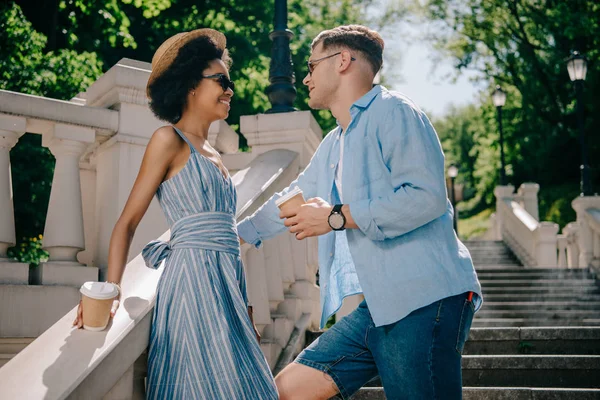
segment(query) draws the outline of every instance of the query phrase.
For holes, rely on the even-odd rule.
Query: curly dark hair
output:
[[[313,41],[311,47],[313,50],[321,42],[323,50],[330,48],[338,49],[343,47],[360,52],[368,61],[374,74],[377,74],[381,68],[383,63],[383,57],[384,41],[379,33],[364,26],[360,25],[345,25],[321,32]]]
[[[159,76],[149,87],[150,108],[157,118],[173,124],[179,121],[187,104],[187,93],[196,87],[202,79],[202,73],[209,65],[210,61],[221,59],[229,69],[232,62],[227,49],[221,50],[216,45],[209,37],[201,36],[187,43],[180,49],[176,58],[166,71]]]

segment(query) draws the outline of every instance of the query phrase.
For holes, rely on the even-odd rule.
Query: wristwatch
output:
[[[334,206],[328,218],[328,222],[331,228],[335,231],[342,231],[345,229],[346,219],[342,212],[342,203]]]

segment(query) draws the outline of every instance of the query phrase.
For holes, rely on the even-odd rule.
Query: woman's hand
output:
[[[77,311],[76,317],[74,321],[72,326],[76,326],[79,329],[83,327],[83,310],[82,301],[80,300]],[[119,295],[115,299],[111,308],[110,317],[111,318],[113,318],[120,304],[120,300],[121,296],[119,291]]]

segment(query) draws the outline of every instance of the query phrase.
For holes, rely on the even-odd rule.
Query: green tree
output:
[[[594,111],[600,108],[600,98],[595,96],[600,84],[600,3],[590,0],[555,1],[551,0],[428,0],[421,7],[423,15],[439,29],[429,38],[440,52],[454,61],[457,73],[466,69],[479,71],[489,85],[482,100],[477,104],[482,116],[487,122],[476,137],[481,149],[496,150],[495,130],[492,122],[497,114],[489,100],[493,86],[498,82],[509,92],[507,104],[504,108],[505,148],[511,183],[516,186],[525,181],[535,181],[541,185],[541,217],[553,219],[563,225],[574,218],[574,214],[565,198],[577,193],[580,160],[573,88],[567,73],[565,60],[575,48],[588,56],[589,63],[584,102],[586,113],[587,148],[593,171],[597,171],[600,166],[600,137],[590,134],[600,129],[600,118]],[[473,173],[479,196],[487,205],[491,205],[493,187],[497,181],[497,165],[490,151],[477,152],[476,168]],[[598,174],[594,172],[594,187],[599,188]],[[484,183],[490,177],[494,177],[493,181]],[[461,157],[461,161],[472,162]],[[465,114],[468,119],[474,116]]]
[[[125,57],[149,62],[156,48],[170,35],[203,27],[210,27],[225,32],[234,61],[231,74],[236,83],[234,105],[228,121],[234,128],[238,127],[240,116],[266,111],[270,106],[264,91],[267,86],[271,46],[269,35],[273,28],[274,1],[258,2],[235,0],[207,0],[201,3],[189,0],[19,0],[5,3],[0,7],[0,89],[15,91],[66,100],[83,91],[106,70]],[[298,95],[295,106],[307,110],[308,92],[301,82],[305,75],[312,38],[322,30],[338,25],[350,23],[368,23],[377,28],[391,28],[405,10],[400,0],[389,2],[387,7],[380,7],[383,1],[337,0],[289,0],[289,28],[296,34],[291,43]],[[47,149],[40,147],[40,136],[26,134],[11,152],[17,235],[29,238],[25,246],[18,245],[16,252],[25,254],[40,243],[37,236],[43,229],[52,179],[54,159]],[[321,111],[314,114],[325,132],[336,124],[329,112]]]
[[[18,6],[12,3],[3,5],[0,10],[0,89],[15,91],[30,94],[65,99],[69,99],[92,83],[102,72],[102,64],[95,53],[85,52],[79,53],[73,50],[63,49],[52,51],[45,51],[47,40],[45,36],[35,31]],[[43,231],[49,198],[54,166],[54,158],[48,150],[41,146],[41,139],[39,135],[25,134],[11,152],[11,165],[17,241],[17,246],[11,250],[10,254],[21,261],[35,263],[46,254],[41,248],[40,235]]]

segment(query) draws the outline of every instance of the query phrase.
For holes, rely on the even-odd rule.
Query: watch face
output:
[[[343,227],[344,223],[344,219],[342,215],[336,213],[329,215],[329,222],[330,226],[334,229],[340,229]]]

